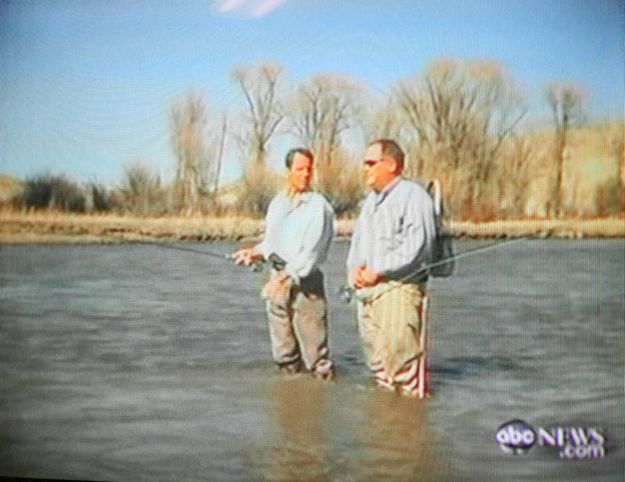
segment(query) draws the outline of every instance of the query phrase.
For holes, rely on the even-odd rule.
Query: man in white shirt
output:
[[[270,279],[263,289],[262,295],[266,302],[273,359],[284,373],[299,373],[303,364],[314,376],[330,380],[334,375],[334,366],[329,357],[327,326],[327,305],[323,283],[323,275],[318,267],[325,259],[333,236],[334,222],[334,211],[324,196],[310,190],[315,156],[308,150],[299,148],[290,151],[285,158],[288,171],[288,189],[277,194],[270,203],[266,217],[266,226],[264,240],[256,246],[233,253],[238,264],[248,264],[263,259],[272,261],[273,267]]]
[[[434,207],[432,200],[426,190],[416,183],[401,178],[405,155],[395,141],[381,138],[371,143],[364,154],[365,181],[370,190],[354,228],[347,264],[349,284],[357,290],[359,331],[367,363],[377,383],[384,387],[414,396],[419,394],[419,364],[423,362],[424,349],[419,336],[423,315],[423,301],[426,295],[427,265],[431,263],[436,234]]]

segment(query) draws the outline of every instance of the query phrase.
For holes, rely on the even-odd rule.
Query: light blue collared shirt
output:
[[[264,240],[256,246],[266,259],[274,253],[286,261],[285,271],[299,284],[301,278],[305,278],[325,260],[334,232],[334,211],[325,197],[318,193],[310,191],[290,196],[284,191],[277,194],[271,202],[265,220],[266,224]]]
[[[354,228],[346,267],[351,270],[364,264],[388,279],[405,279],[419,281],[427,278],[427,271],[417,272],[431,262],[436,235],[434,208],[433,201],[424,188],[417,183],[400,178],[396,178],[379,193],[371,191],[366,198]]]

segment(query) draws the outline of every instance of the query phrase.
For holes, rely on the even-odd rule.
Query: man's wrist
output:
[[[299,276],[297,276],[296,272],[295,274],[288,263],[283,271],[282,271],[286,277],[290,278],[294,284],[300,284],[300,280]]]

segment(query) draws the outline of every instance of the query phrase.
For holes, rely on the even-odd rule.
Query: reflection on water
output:
[[[402,480],[561,480],[621,480],[625,469],[625,435],[623,377],[625,362],[625,243],[621,240],[537,241],[517,244],[458,262],[453,278],[431,281],[431,366],[432,398],[422,401],[401,398],[375,387],[362,360],[353,306],[343,305],[334,294],[343,283],[347,243],[335,243],[325,267],[329,308],[331,352],[339,368],[339,380],[328,384],[305,376],[281,379],[272,368],[266,316],[258,293],[263,277],[214,258],[150,246],[5,246],[0,249],[0,475],[103,480],[312,480],[353,481]],[[537,426],[592,426],[604,429],[608,454],[603,460],[564,462],[552,451],[536,449],[516,458],[503,453],[493,439],[497,427],[515,417]],[[229,252],[235,247],[219,242],[209,248],[214,252]],[[458,253],[481,243],[461,242]]]
[[[437,466],[432,451],[436,443],[427,421],[427,402],[407,398],[388,393],[379,389],[370,391],[370,396],[363,407],[363,415],[360,426],[363,448],[360,455],[359,472],[361,476],[357,480],[436,480]]]
[[[443,480],[435,452],[437,443],[436,436],[429,428],[427,418],[427,402],[400,396],[375,387],[363,389],[349,399],[351,404],[345,408],[349,414],[342,413],[336,402],[336,384],[323,382],[304,375],[292,378],[275,376],[269,383],[267,393],[267,417],[277,433],[275,437],[258,443],[268,442],[264,451],[259,451],[263,459],[261,472],[267,480],[294,481],[314,481],[347,480],[368,481],[391,480],[395,481],[414,480],[426,481]],[[348,389],[343,388],[341,395],[346,396]]]
[[[267,480],[283,480],[320,481],[331,480],[326,472],[331,465],[331,450],[327,443],[324,428],[327,418],[327,397],[328,383],[305,376],[292,377],[275,377],[271,382],[267,393],[269,405],[269,417],[278,429],[279,439],[267,446],[266,455]]]

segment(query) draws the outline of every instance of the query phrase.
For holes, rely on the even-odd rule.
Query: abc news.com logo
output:
[[[541,447],[559,449],[560,458],[567,459],[595,459],[605,457],[606,452],[604,447],[605,437],[600,429],[594,428],[570,427],[554,427],[550,429],[539,427],[535,429],[522,420],[516,419],[505,423],[499,427],[494,437],[504,452],[514,454],[522,454],[527,452],[536,444]]]

